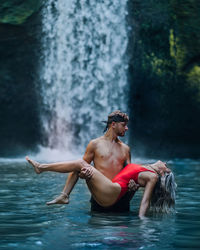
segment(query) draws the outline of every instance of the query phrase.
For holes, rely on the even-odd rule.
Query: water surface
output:
[[[50,200],[62,190],[66,178],[66,174],[48,173],[44,173],[40,175],[36,175],[30,166],[23,161],[10,160],[0,162],[0,173],[1,179],[0,186],[0,249],[89,249],[93,248],[98,249],[187,249],[199,248],[200,244],[200,199],[199,192],[200,162],[188,160],[182,161],[178,160],[171,162],[170,166],[175,174],[177,185],[176,212],[172,214],[150,214],[146,220],[140,220],[137,216],[142,191],[138,191],[131,203],[131,212],[123,214],[108,214],[90,213],[89,192],[83,180],[79,181],[71,196],[71,201],[69,205],[46,206],[45,202]]]

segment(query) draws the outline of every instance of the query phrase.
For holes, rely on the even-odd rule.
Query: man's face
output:
[[[128,129],[127,123],[125,122],[115,122],[115,131],[118,137],[119,136],[124,136],[125,134]]]

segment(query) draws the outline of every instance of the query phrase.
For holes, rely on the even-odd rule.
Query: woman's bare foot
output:
[[[68,204],[69,202],[69,195],[65,194],[67,193],[62,192],[60,195],[53,200],[49,202],[46,203],[46,205],[61,204]]]
[[[33,160],[32,160],[27,156],[26,155],[26,159],[28,162],[29,163],[33,166],[36,173],[39,174],[41,173],[40,166],[41,164]]]

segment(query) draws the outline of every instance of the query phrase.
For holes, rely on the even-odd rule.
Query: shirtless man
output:
[[[83,158],[89,165],[92,161],[94,163],[94,167],[111,180],[120,172],[125,165],[131,163],[130,148],[120,140],[118,139],[118,135],[123,137],[128,129],[127,124],[129,119],[127,115],[118,110],[111,113],[108,117],[106,129],[106,133],[102,136],[96,139],[90,141],[87,147]],[[129,189],[134,192],[129,192],[119,200],[116,204],[111,207],[107,208],[102,207],[91,197],[91,210],[105,212],[109,211],[118,212],[122,212],[129,211],[130,201],[135,191],[137,190],[138,186],[132,179],[129,183]],[[75,184],[78,178],[75,173],[70,173],[66,182],[66,184],[60,196],[49,202],[47,202],[47,205],[58,204],[69,204],[69,195]],[[81,172],[80,177],[87,179],[89,179],[91,174],[88,170],[85,172]]]

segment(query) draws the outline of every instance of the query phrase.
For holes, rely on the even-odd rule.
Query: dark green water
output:
[[[174,171],[177,184],[176,212],[173,214],[160,214],[154,215],[150,214],[146,220],[141,220],[137,217],[137,213],[142,192],[139,190],[131,202],[131,213],[118,215],[112,214],[92,214],[88,211],[90,207],[89,200],[90,195],[83,180],[79,181],[71,196],[71,202],[68,206],[60,205],[48,207],[44,204],[61,191],[67,175],[54,173],[44,173],[40,175],[36,175],[31,168],[23,161],[12,161],[1,161],[0,168],[0,249],[107,249],[192,249],[200,247],[200,194],[199,196],[200,185],[199,181],[200,175],[200,162],[195,162],[190,160],[180,161],[178,160],[171,162],[170,167]]]

